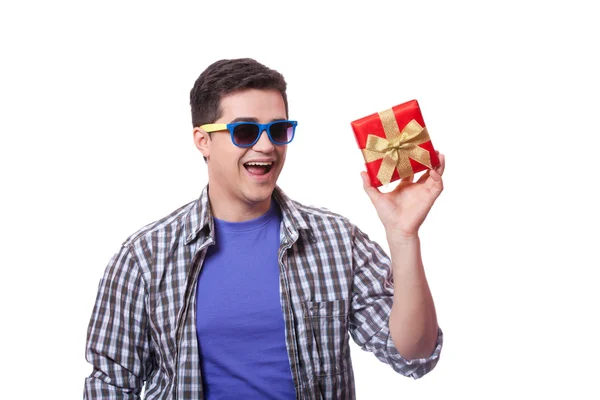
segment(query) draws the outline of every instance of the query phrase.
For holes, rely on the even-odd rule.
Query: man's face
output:
[[[258,203],[270,203],[271,196],[285,161],[287,146],[274,145],[270,140],[266,132],[262,132],[258,141],[254,146],[247,148],[239,148],[232,143],[229,131],[211,132],[211,138],[205,140],[203,145],[199,145],[197,138],[196,143],[202,153],[207,159],[211,197],[218,201],[233,205],[242,202],[252,207]],[[225,96],[221,100],[222,117],[213,123],[226,124],[241,121],[250,121],[264,124],[277,120],[287,120],[285,105],[281,94],[276,90],[265,90],[249,89]],[[197,132],[195,128],[195,138],[203,132]],[[259,163],[259,165],[249,165],[253,163]]]

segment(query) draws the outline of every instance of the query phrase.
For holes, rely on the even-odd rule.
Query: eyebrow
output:
[[[258,123],[258,119],[253,117],[239,117],[234,119],[229,123],[244,122],[251,122]],[[271,122],[286,120],[286,118],[275,118],[270,121]]]

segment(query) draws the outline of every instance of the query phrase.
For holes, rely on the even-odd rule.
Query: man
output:
[[[355,397],[353,372],[350,357],[349,338],[400,373],[418,379],[436,365],[443,342],[421,260],[418,230],[442,188],[443,156],[441,167],[422,176],[418,182],[403,181],[393,193],[383,194],[370,185],[367,174],[362,174],[365,191],[369,195],[386,230],[392,261],[381,248],[345,218],[321,209],[304,206],[288,198],[275,184],[285,162],[287,145],[292,141],[297,123],[289,120],[285,79],[278,73],[251,59],[220,60],[207,68],[197,80],[190,94],[194,142],[207,162],[209,181],[200,198],[130,236],[110,262],[102,280],[88,331],[87,358],[94,368],[85,385],[86,399],[138,399],[145,382],[145,399],[351,399]]]

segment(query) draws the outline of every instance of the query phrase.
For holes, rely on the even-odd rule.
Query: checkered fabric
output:
[[[196,330],[195,288],[208,246],[215,244],[213,223],[206,186],[198,200],[184,206],[162,219],[146,226],[128,238],[110,262],[101,281],[88,330],[86,357],[94,368],[85,383],[84,399],[139,399],[145,384],[145,399],[204,399]],[[355,399],[355,390],[349,343],[350,336],[363,349],[370,352],[402,375],[419,378],[434,368],[439,358],[443,337],[440,329],[435,350],[429,358],[407,361],[398,353],[391,339],[388,323],[393,300],[393,289],[390,260],[381,247],[343,217],[323,209],[302,205],[288,198],[279,187],[272,193],[282,212],[279,255],[280,275],[280,301],[285,324],[286,343],[297,399]]]

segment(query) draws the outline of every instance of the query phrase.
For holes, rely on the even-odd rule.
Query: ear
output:
[[[210,154],[210,145],[211,139],[209,134],[205,131],[199,127],[195,127],[193,130],[193,134],[194,142],[196,146],[203,156],[208,159]]]

